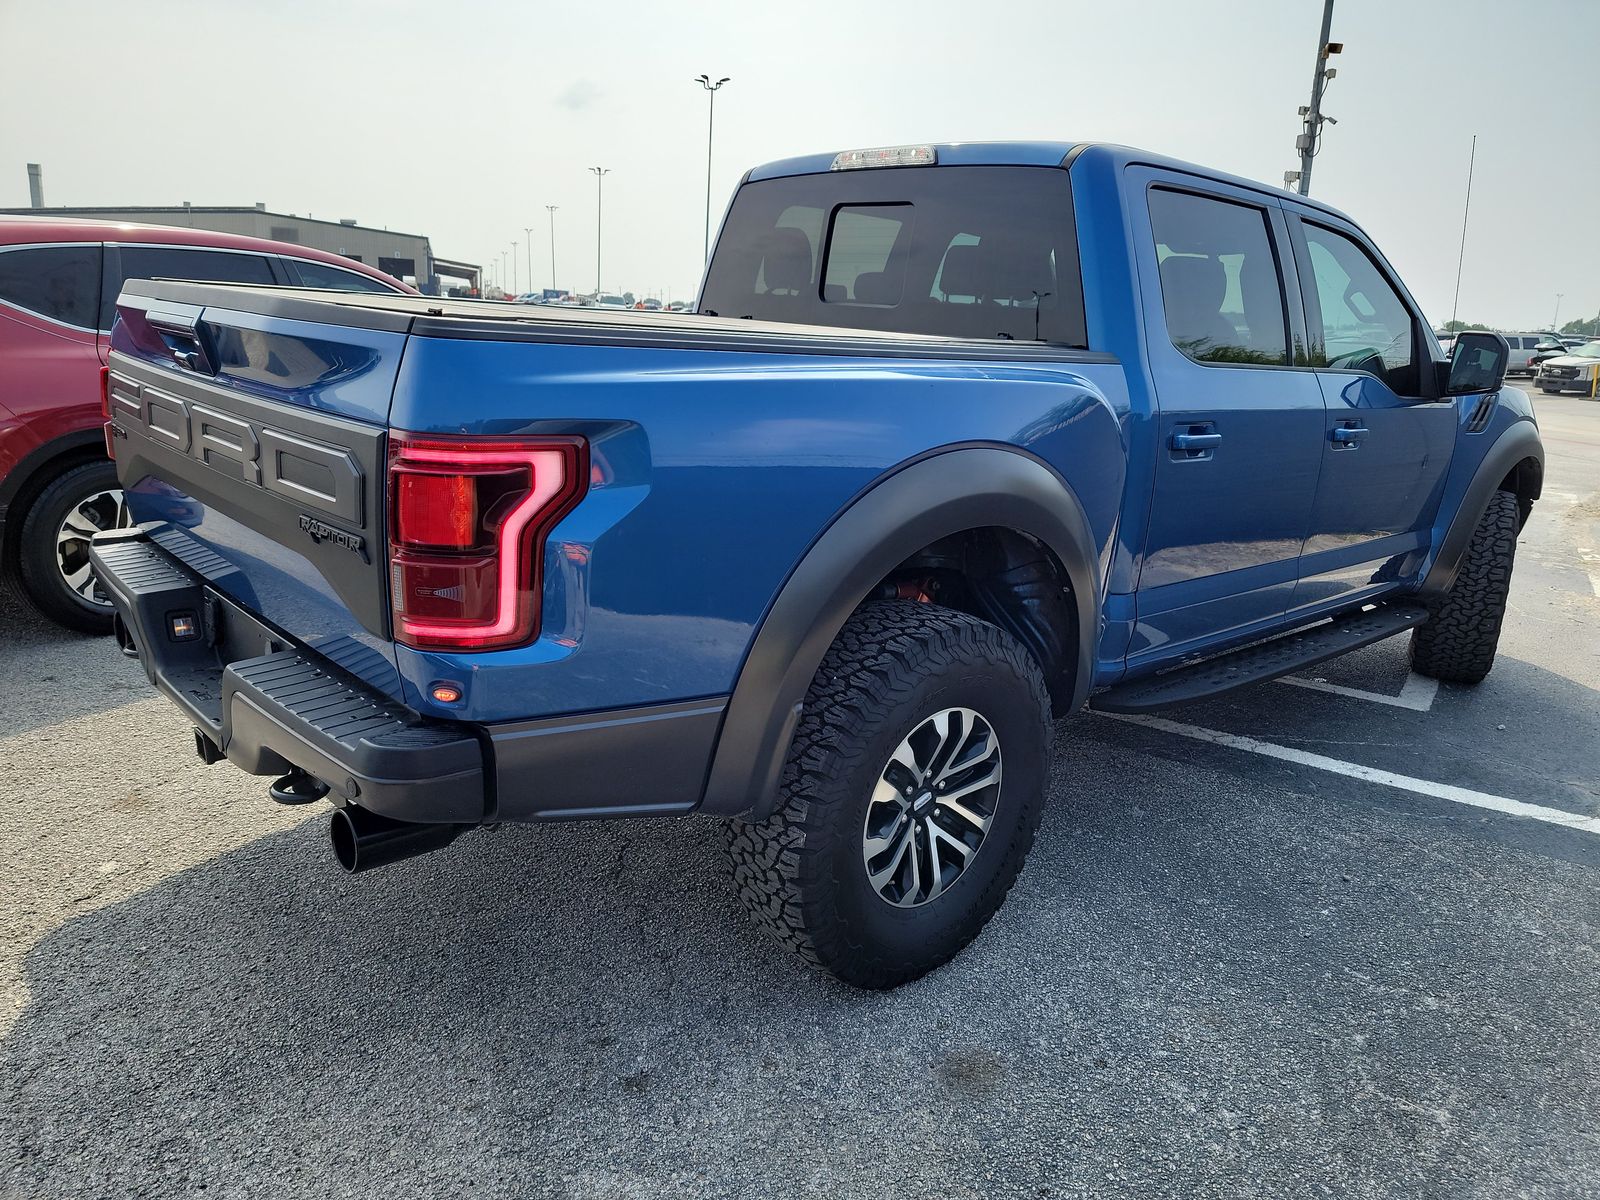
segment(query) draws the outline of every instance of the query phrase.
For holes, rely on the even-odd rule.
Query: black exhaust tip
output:
[[[334,811],[330,828],[332,848],[341,867],[349,873],[359,873],[444,847],[453,841],[466,827],[452,824],[422,824],[393,820],[352,804]]]

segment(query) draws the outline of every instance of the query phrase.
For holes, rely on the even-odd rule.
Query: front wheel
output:
[[[737,890],[757,924],[811,964],[859,987],[886,989],[914,979],[947,962],[969,944],[1001,904],[1021,869],[1039,822],[1049,765],[1050,701],[1040,669],[1018,641],[993,625],[951,609],[899,600],[865,604],[844,626],[812,682],[784,772],[779,807],[766,821],[731,821],[728,838]]]
[[[95,533],[126,524],[126,511],[114,464],[107,462],[89,462],[70,468],[44,488],[31,505],[22,525],[19,552],[22,584],[30,600],[43,615],[64,626],[84,632],[103,634],[111,630],[113,610],[93,575],[88,558],[89,541]]]
[[[1493,666],[1508,596],[1521,517],[1516,495],[1498,490],[1492,497],[1472,537],[1454,582],[1446,593],[1430,604],[1430,618],[1412,631],[1410,654],[1412,668],[1418,673],[1447,682],[1477,684],[1486,677]]]

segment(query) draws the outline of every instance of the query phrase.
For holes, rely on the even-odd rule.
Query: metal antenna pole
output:
[[[1300,140],[1301,160],[1300,177],[1298,182],[1299,194],[1308,196],[1312,169],[1312,161],[1318,149],[1322,123],[1321,105],[1326,79],[1326,61],[1330,54],[1340,52],[1343,44],[1338,44],[1338,49],[1329,49],[1333,45],[1329,40],[1334,0],[1325,0],[1310,105],[1306,113],[1304,131]]]
[[[706,208],[705,213],[703,263],[709,259],[709,231],[711,211],[712,185],[712,156],[714,129],[714,103],[716,91],[731,80],[725,77],[713,82],[708,75],[703,74],[694,80],[708,92],[708,140],[706,186]]]
[[[602,291],[601,276],[602,216],[603,212],[603,178],[605,174],[610,173],[610,169],[595,166],[588,169],[595,174],[597,181],[597,233],[596,256],[596,296]]]
[[[1476,135],[1473,135],[1469,160],[1469,169],[1464,207],[1461,240],[1458,258],[1458,271],[1452,307],[1452,327],[1457,322],[1459,293],[1464,261],[1464,252],[1467,230],[1468,215],[1470,211],[1470,200],[1475,158]]]
[[[551,254],[551,287],[553,292],[557,289],[556,278],[555,238],[554,233],[554,213],[559,206],[547,205],[546,207],[549,218],[550,244]]]

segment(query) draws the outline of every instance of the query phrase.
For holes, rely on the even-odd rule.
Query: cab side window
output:
[[[102,248],[97,244],[90,246],[67,245],[30,247],[0,252],[0,301],[54,321],[86,329],[95,327],[102,261]]]
[[[1170,339],[1187,357],[1200,362],[1259,365],[1289,365],[1287,314],[1266,212],[1255,206],[1159,188],[1149,191],[1150,214],[1157,250],[1163,306]]]
[[[1317,366],[1366,371],[1380,379],[1399,396],[1419,396],[1421,379],[1413,318],[1407,306],[1363,247],[1347,236],[1305,221],[1302,225],[1315,286],[1307,295],[1308,307],[1314,307],[1312,361]],[[1320,316],[1321,342],[1316,342],[1315,328]]]

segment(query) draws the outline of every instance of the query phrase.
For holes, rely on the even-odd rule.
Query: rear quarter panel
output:
[[[489,654],[445,655],[396,648],[409,704],[436,712],[422,688],[441,677],[465,685],[467,716],[492,721],[662,702],[728,693],[761,617],[809,546],[850,501],[899,465],[946,446],[994,442],[1030,450],[1053,467],[1082,502],[1101,555],[1098,574],[1103,580],[1123,489],[1125,461],[1120,414],[1127,411],[1120,366],[1106,363],[1002,364],[413,337],[406,349],[390,418],[393,427],[421,433],[580,434],[591,439],[590,493],[554,532],[547,545],[542,636],[529,647]]]

